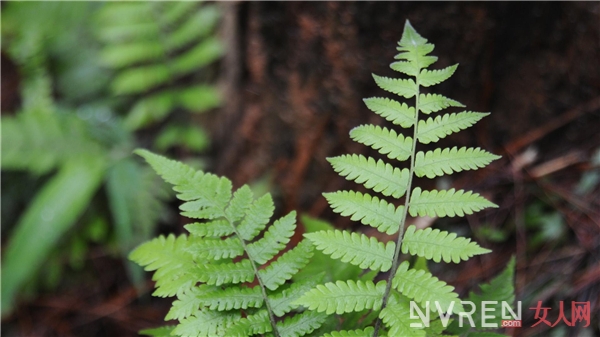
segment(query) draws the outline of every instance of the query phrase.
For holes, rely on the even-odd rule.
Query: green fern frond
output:
[[[438,94],[419,94],[419,111],[420,111],[426,114],[429,114],[433,112],[436,112],[449,107],[465,107],[461,103]]]
[[[235,309],[260,308],[263,304],[263,299],[260,287],[257,286],[252,288],[246,287],[230,287],[218,292],[207,292],[197,295],[197,298],[200,304],[212,310],[222,311]]]
[[[356,311],[361,311],[367,309],[377,310],[381,307],[383,294],[387,285],[383,280],[376,284],[370,281],[365,282],[349,280],[345,282],[341,281],[319,285],[306,293],[296,301],[297,304],[302,305],[311,310],[315,310],[319,312],[324,312],[329,315],[333,313],[339,314]]]
[[[351,138],[355,141],[371,147],[377,150],[382,154],[386,155],[391,159],[396,159],[402,161],[410,157],[412,150],[412,145],[413,141],[411,137],[405,137],[401,134],[397,134],[396,131],[383,127],[372,125],[363,125],[355,128],[350,131]]]
[[[456,113],[446,114],[425,120],[420,120],[418,124],[416,136],[419,142],[423,144],[428,144],[432,142],[436,142],[441,139],[455,132],[457,132],[470,127],[490,113],[468,112]]]
[[[331,164],[335,171],[349,180],[353,180],[358,183],[364,184],[365,187],[381,193],[386,196],[392,196],[396,198],[400,198],[405,194],[407,186],[409,173],[407,169],[402,170],[380,160],[375,161],[373,158],[360,155],[344,155],[327,159]]]
[[[218,336],[237,337],[244,337],[259,334],[263,334],[272,331],[272,327],[269,321],[269,316],[267,310],[261,310],[259,312],[238,320],[228,327],[225,334],[222,334]]]
[[[165,320],[173,320],[171,319],[181,320],[190,316],[198,311],[201,305],[201,300],[200,302],[199,296],[204,292],[212,290],[214,291],[218,288],[211,286],[204,285],[200,287],[193,287],[184,291],[180,291],[177,295],[177,300],[174,301],[171,308],[165,317]]]
[[[241,222],[237,229],[239,236],[243,239],[247,241],[253,240],[266,226],[273,215],[274,209],[274,205],[273,200],[270,194],[265,194],[264,196],[254,201],[252,205],[247,209],[245,218]]]
[[[410,199],[409,212],[412,216],[446,217],[445,216],[453,217],[457,215],[462,216],[476,212],[489,207],[499,207],[476,193],[469,191],[460,190],[456,191],[455,189],[436,191],[438,190],[427,191],[423,191],[417,186],[413,191]]]
[[[161,273],[173,275],[189,269],[193,269],[195,265],[193,257],[187,250],[191,243],[186,235],[180,235],[178,238],[171,234],[167,237],[161,236],[143,244],[135,249],[128,257],[133,261],[144,267],[145,271],[160,271]]]
[[[259,271],[260,276],[264,286],[270,290],[275,290],[289,280],[301,269],[307,265],[313,254],[313,247],[307,240],[303,240],[294,248],[284,254],[264,269]]]
[[[282,337],[300,337],[311,333],[323,324],[327,317],[325,314],[313,311],[306,311],[291,317],[286,318],[283,322],[279,322],[277,325],[279,332]]]
[[[453,75],[457,68],[459,64],[451,66],[442,69],[436,70],[432,70],[422,69],[419,78],[419,85],[427,87],[438,84],[445,81]]]
[[[385,245],[373,237],[369,237],[363,234],[352,233],[347,231],[333,230],[335,231],[324,231],[306,234],[305,236],[313,242],[316,248],[335,259],[339,259],[343,262],[348,262],[361,268],[368,268],[373,270],[386,271],[391,268],[395,245],[392,241]]]
[[[351,216],[351,220],[356,221],[361,221],[364,225],[368,225],[378,229],[381,232],[388,234],[395,234],[398,230],[398,218],[402,215],[404,206],[396,207],[386,201],[375,196],[352,191],[340,191],[336,192],[326,193],[323,194],[331,206],[334,211],[344,216]]]
[[[424,153],[420,151],[416,153],[415,164],[415,175],[419,177],[425,176],[431,179],[435,177],[465,170],[475,170],[486,166],[492,161],[501,157],[492,154],[479,148],[471,148],[463,147],[459,149],[456,147],[451,148],[437,149]]]
[[[386,98],[375,97],[373,98],[368,98],[363,100],[368,108],[373,112],[378,114],[394,124],[406,128],[413,126],[415,119],[415,111],[414,107],[409,107],[406,103],[402,103]]]
[[[299,304],[295,304],[296,300],[313,287],[319,282],[319,278],[315,278],[313,277],[300,280],[295,282],[288,287],[283,288],[279,288],[277,292],[272,295],[270,299],[271,307],[276,317],[281,317],[288,313],[294,309],[298,308]]]
[[[229,237],[223,240],[219,238],[206,238],[189,247],[188,250],[197,260],[207,259],[214,260],[233,258],[244,254],[244,248],[239,238],[235,237]]]
[[[228,221],[221,219],[216,220],[204,223],[198,223],[198,222],[185,225],[184,227],[189,233],[198,237],[218,237],[227,236],[233,234],[234,230],[231,226]]]
[[[433,311],[437,309],[433,303],[437,301],[441,309],[445,312],[459,312],[464,311],[457,294],[453,292],[453,287],[448,285],[431,274],[423,270],[409,269],[409,263],[405,261],[398,268],[392,282],[392,286],[407,297],[415,300],[425,307],[426,302],[431,302],[429,309]]]
[[[394,303],[388,305],[386,308],[382,309],[379,316],[384,324],[389,328],[388,332],[390,336],[398,336],[425,337],[426,333],[425,330],[413,328],[410,325],[412,322],[410,318],[410,309],[406,303]]]
[[[195,315],[186,318],[180,321],[179,323],[172,332],[173,335],[178,336],[224,336],[223,334],[232,323],[239,320],[241,316],[240,313],[235,311],[224,313],[205,310],[196,312]]]
[[[240,262],[231,262],[219,264],[210,264],[201,266],[201,274],[198,281],[211,285],[217,285],[217,286],[228,283],[236,284],[244,282],[250,282],[256,277],[250,261],[245,259]]]
[[[286,246],[294,232],[296,225],[296,212],[293,211],[284,217],[278,220],[272,225],[269,228],[262,238],[257,241],[250,244],[246,247],[246,251],[251,259],[260,264],[264,264],[271,259]]]
[[[374,327],[368,327],[364,329],[335,331],[330,333],[325,334],[321,337],[361,337],[370,336],[372,335],[374,331]]]
[[[377,85],[382,89],[392,93],[397,94],[406,98],[410,98],[414,96],[418,93],[417,84],[411,79],[399,79],[389,78],[372,74],[373,77]]]
[[[459,237],[454,233],[428,228],[421,230],[416,230],[416,226],[409,226],[404,235],[402,246],[402,251],[404,254],[408,253],[438,262],[442,260],[447,263],[451,262],[458,263],[462,260],[467,261],[471,256],[489,253],[492,251],[481,247],[476,243],[467,238]]]

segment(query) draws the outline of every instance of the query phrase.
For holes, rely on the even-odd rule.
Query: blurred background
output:
[[[348,130],[363,123],[385,124],[364,106],[362,98],[384,95],[370,75],[398,76],[389,68],[406,19],[435,46],[436,68],[460,63],[457,73],[434,90],[467,105],[469,110],[493,113],[474,127],[444,139],[441,146],[479,146],[504,157],[485,169],[449,176],[436,181],[418,180],[420,185],[476,189],[501,207],[462,219],[417,219],[419,226],[433,226],[471,237],[494,252],[465,263],[431,266],[434,274],[450,282],[462,296],[497,273],[516,255],[516,292],[523,305],[523,328],[506,331],[513,336],[600,336],[600,4],[596,2],[216,2],[2,2],[1,104],[2,150],[1,164],[2,304],[2,331],[5,336],[136,336],[138,330],[162,325],[171,300],[150,297],[153,284],[148,275],[127,260],[127,254],[140,243],[162,233],[181,233],[187,220],[179,216],[172,192],[132,151],[140,146],[232,179],[236,187],[246,183],[274,194],[280,214],[293,210],[332,222],[338,228],[360,228],[348,219],[335,216],[320,193],[356,187],[333,172],[325,158],[344,153],[374,153],[350,140]],[[532,309],[540,301],[549,308],[548,321],[558,319],[560,301],[565,302],[565,316],[571,318],[570,302],[590,302],[590,327],[537,324]]]

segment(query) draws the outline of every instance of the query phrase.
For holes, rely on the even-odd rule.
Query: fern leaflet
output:
[[[323,285],[319,285],[306,293],[299,299],[295,302],[301,305],[305,306],[311,310],[315,310],[319,312],[324,312],[328,315],[335,313],[339,314],[368,309],[378,310],[381,306],[381,301],[386,285],[383,280],[378,283],[348,280],[347,282],[339,281],[332,283],[327,283]]]
[[[410,201],[409,213],[413,216],[419,216],[444,217],[446,216],[453,217],[457,215],[462,216],[476,212],[489,207],[498,207],[478,194],[470,191],[466,192],[462,190],[455,191],[455,189],[436,191],[438,190],[427,191],[423,191],[417,186],[413,191]]]

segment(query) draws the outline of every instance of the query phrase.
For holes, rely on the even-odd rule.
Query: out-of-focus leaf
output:
[[[171,74],[167,65],[161,64],[154,64],[156,65],[142,66],[125,70],[118,75],[112,84],[112,89],[114,93],[118,95],[127,94],[132,94],[144,92],[163,84],[169,81]]]
[[[127,116],[124,121],[125,126],[130,130],[135,130],[149,125],[156,122],[163,120],[176,105],[175,97],[171,91],[165,91],[148,97],[138,101]]]
[[[1,292],[2,314],[8,313],[11,309],[18,291],[38,270],[57,241],[74,223],[85,210],[91,198],[100,185],[104,171],[104,163],[101,157],[86,157],[68,163],[50,180],[36,196],[10,236],[2,264],[2,285]]]
[[[224,52],[224,48],[221,42],[215,37],[211,37],[206,39],[201,43],[189,51],[180,56],[172,62],[174,72],[179,75],[183,75],[202,67],[203,67],[215,61],[222,56]]]
[[[179,145],[184,146],[190,150],[199,151],[203,150],[208,146],[209,142],[208,136],[204,130],[198,127],[190,126],[186,126],[170,125],[158,136],[155,142],[155,147],[161,151],[165,151],[171,147]]]
[[[178,99],[181,106],[193,112],[203,112],[209,109],[218,107],[221,103],[221,97],[216,87],[205,85],[201,85],[192,87],[181,90],[179,93]]]

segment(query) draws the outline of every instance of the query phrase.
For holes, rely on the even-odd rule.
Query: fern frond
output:
[[[394,100],[389,99],[387,98],[376,97],[372,98],[362,99],[370,110],[396,125],[406,128],[413,126],[415,119],[415,111],[414,107],[410,107],[405,103],[400,103]]]
[[[306,311],[292,317],[288,317],[282,322],[276,323],[281,337],[300,337],[312,333],[316,329],[320,327],[327,318],[325,314],[313,311]]]
[[[438,94],[419,94],[419,110],[425,114],[429,114],[433,112],[436,112],[449,107],[463,107],[465,106],[461,103]]]
[[[279,288],[278,291],[271,296],[270,301],[271,307],[275,316],[279,317],[283,316],[292,310],[297,308],[299,305],[294,302],[318,283],[318,280],[313,277],[300,280],[295,282],[288,287],[284,289]]]
[[[492,154],[479,148],[471,148],[463,147],[459,149],[456,147],[453,148],[437,149],[425,153],[421,151],[416,152],[414,172],[419,177],[426,176],[431,179],[435,177],[465,170],[475,170],[486,166],[492,161],[501,157]]]
[[[335,231],[324,231],[305,234],[305,236],[315,244],[316,248],[329,255],[334,259],[339,259],[343,262],[348,262],[361,268],[367,268],[384,272],[391,268],[395,247],[394,242],[389,242],[385,245],[373,237],[369,237],[363,234],[351,233],[347,231],[333,230]]]
[[[180,321],[180,322],[172,332],[173,335],[178,336],[223,336],[223,334],[232,323],[239,320],[241,316],[240,312],[236,312],[234,311],[225,313],[221,312],[204,310],[196,312],[196,314]]]
[[[153,296],[160,297],[171,297],[181,292],[185,292],[194,287],[200,277],[200,272],[198,268],[190,268],[192,269],[181,270],[176,273],[161,273],[162,269],[157,270],[153,276],[153,280],[156,280],[155,286],[156,290],[152,294]]]
[[[405,260],[398,268],[392,281],[392,286],[407,297],[415,300],[425,307],[425,302],[431,302],[430,310],[435,311],[436,307],[433,303],[437,301],[441,309],[445,312],[461,312],[463,309],[457,294],[453,291],[453,287],[448,285],[431,274],[423,270],[409,269],[409,263]]]
[[[197,222],[185,225],[184,228],[191,234],[198,237],[219,237],[226,236],[230,235],[234,233],[234,229],[228,221],[223,219],[215,220],[203,223],[199,223]]]
[[[259,271],[259,275],[262,281],[264,286],[270,290],[275,290],[280,286],[290,279],[302,268],[307,265],[313,254],[313,249],[311,244],[307,240],[303,240],[294,248],[284,254],[264,269]]]
[[[235,237],[230,237],[223,240],[219,238],[208,238],[197,241],[187,249],[192,254],[196,260],[203,260],[207,259],[212,260],[218,260],[232,258],[243,255],[244,253],[244,249],[239,238]]]
[[[462,190],[457,191],[453,188],[449,190],[442,190],[422,191],[420,187],[416,187],[411,194],[409,209],[410,216],[419,216],[444,217],[446,216],[453,217],[457,215],[462,217],[466,214],[470,214],[488,207],[497,207],[497,206],[478,194],[470,191],[466,192]]]
[[[389,336],[398,336],[425,337],[427,333],[423,330],[410,327],[411,322],[410,315],[410,309],[406,303],[392,303],[382,309],[379,316],[384,324],[388,327]]]
[[[129,257],[131,260],[144,267],[146,271],[159,271],[164,274],[176,275],[186,270],[193,269],[195,265],[192,255],[187,250],[191,243],[186,235],[181,235],[177,238],[172,234],[166,237],[161,236],[143,244],[130,253]]]
[[[172,319],[181,320],[190,316],[199,310],[202,303],[199,297],[203,292],[210,291],[217,291],[218,287],[203,285],[199,287],[193,287],[184,291],[180,291],[177,295],[177,300],[174,301],[171,308],[165,317],[165,320],[170,320]]]
[[[253,201],[253,193],[247,185],[243,185],[242,187],[235,191],[231,200],[228,206],[225,211],[225,216],[230,223],[235,223],[246,216],[246,212],[251,205]]]
[[[197,299],[201,305],[213,310],[223,311],[235,309],[260,308],[263,304],[263,299],[260,287],[256,286],[251,288],[247,287],[229,287],[219,291],[207,292],[197,295]]]
[[[471,256],[489,253],[492,251],[481,247],[476,243],[467,238],[459,237],[454,233],[428,228],[421,230],[416,230],[416,226],[409,226],[404,235],[402,246],[402,252],[423,257],[427,259],[439,262],[443,259],[447,263],[451,262],[458,263],[462,260],[467,261]]]
[[[332,165],[335,171],[349,180],[353,180],[358,183],[364,184],[364,186],[382,194],[386,196],[392,196],[396,198],[400,198],[405,194],[408,182],[409,171],[407,169],[401,170],[380,160],[376,161],[372,158],[361,155],[344,155],[327,159]]]
[[[235,284],[239,283],[252,281],[255,277],[254,270],[249,260],[245,259],[240,262],[235,263],[233,262],[218,264],[210,264],[201,266],[201,274],[198,281],[211,285],[216,285],[218,286],[227,283],[231,283]]]
[[[274,205],[273,200],[270,194],[266,194],[253,202],[247,209],[245,217],[237,228],[237,232],[242,239],[248,241],[253,240],[266,226],[273,215],[274,209]]]
[[[269,228],[262,238],[246,246],[247,253],[250,259],[260,264],[264,264],[271,259],[286,246],[294,232],[296,225],[296,212],[294,211],[276,221]]]
[[[392,159],[396,159],[402,161],[408,159],[412,152],[412,145],[413,141],[411,137],[405,137],[401,134],[397,134],[396,131],[383,127],[372,125],[361,125],[351,130],[350,133],[351,138],[355,141],[371,147],[376,150]]]
[[[341,281],[319,285],[306,293],[296,301],[297,304],[302,305],[311,310],[315,310],[319,312],[324,312],[328,315],[334,313],[340,314],[348,312],[359,311],[367,309],[379,310],[382,303],[382,298],[386,285],[385,281],[381,281],[375,285],[371,280],[366,282],[349,280],[345,282]]]
[[[419,77],[419,84],[424,87],[428,87],[443,82],[452,76],[456,70],[458,66],[458,64],[451,66],[438,70],[429,70],[425,69],[421,70]]]
[[[417,138],[420,143],[425,144],[437,141],[455,132],[457,132],[467,128],[473,125],[484,117],[490,114],[489,113],[467,112],[461,112],[459,113],[454,113],[437,116],[434,119],[430,117],[426,120],[420,120],[418,123],[417,134]]]
[[[360,221],[365,225],[371,226],[386,234],[393,234],[397,232],[399,227],[399,220],[403,212],[404,206],[396,207],[386,201],[375,196],[352,191],[339,191],[323,194],[334,211],[344,216],[351,216],[351,220],[356,221]]]
[[[322,337],[359,337],[372,336],[374,331],[374,327],[368,327],[364,329],[352,330],[332,331],[334,332],[324,334]]]
[[[236,337],[244,337],[259,334],[263,334],[272,331],[272,327],[269,320],[269,316],[267,310],[262,310],[258,312],[236,321],[228,327],[225,334],[221,336]]]
[[[395,94],[402,96],[406,98],[410,98],[414,96],[418,93],[417,84],[411,79],[398,79],[385,77],[372,74],[373,77],[377,85],[382,89]]]

